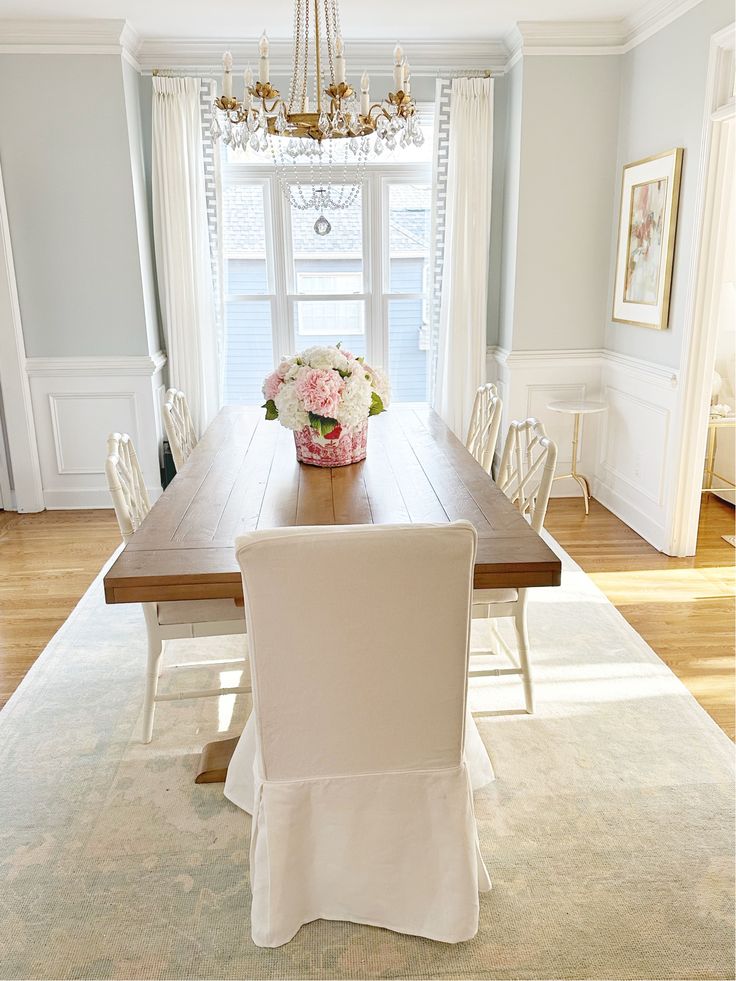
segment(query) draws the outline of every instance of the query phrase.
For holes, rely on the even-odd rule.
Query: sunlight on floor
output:
[[[713,566],[687,569],[661,569],[630,571],[623,574],[618,572],[599,572],[590,574],[591,579],[616,603],[684,603],[707,599],[716,599],[733,596],[736,589],[736,567]]]
[[[228,730],[231,724],[237,695],[233,694],[218,696],[218,732],[224,732]],[[225,688],[235,687],[239,686],[244,672],[240,670],[222,671],[219,673],[220,679],[220,685]]]

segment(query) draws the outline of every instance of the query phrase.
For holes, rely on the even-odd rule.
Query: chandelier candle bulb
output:
[[[269,42],[266,34],[264,30],[259,42],[259,51],[260,55],[259,64],[259,82],[263,84],[269,83]]]
[[[345,83],[346,73],[346,67],[344,55],[344,46],[342,37],[338,36],[336,40],[335,74],[336,85],[337,84]]]
[[[361,78],[361,106],[360,111],[362,116],[366,117],[369,115],[370,101],[369,91],[370,81],[368,73],[364,72]]]
[[[410,95],[410,67],[408,61],[404,58],[403,67],[403,74],[402,89],[405,94]]]
[[[394,50],[394,64],[393,73],[394,85],[397,92],[402,90],[403,80],[403,50],[399,44],[397,44]]]
[[[253,86],[253,73],[249,66],[244,72],[244,94],[243,103],[246,110],[251,108],[252,102],[249,89]]]
[[[223,59],[222,59],[224,71],[223,78],[223,97],[227,99],[232,98],[232,71],[233,61],[232,54],[227,50],[223,55]]]

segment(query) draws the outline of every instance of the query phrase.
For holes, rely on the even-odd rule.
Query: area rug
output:
[[[275,950],[258,949],[249,938],[248,817],[223,798],[222,785],[196,786],[193,781],[198,752],[205,740],[238,733],[249,711],[248,696],[159,703],[152,744],[141,746],[139,732],[146,644],[142,614],[137,606],[105,606],[99,577],[0,715],[0,977],[6,979],[273,979],[277,978],[630,979],[729,979],[734,977],[733,877],[734,843],[733,746],[674,676],[566,555],[563,587],[535,590],[529,603],[537,713],[524,716],[518,678],[487,678],[473,682],[472,698],[498,779],[475,797],[482,849],[494,890],[481,897],[480,930],[473,941],[449,946],[354,924],[319,921],[305,926],[290,944]],[[243,637],[169,643],[167,663],[180,664],[166,683],[179,688],[237,684],[245,668]],[[477,625],[474,646],[484,647],[486,625]]]

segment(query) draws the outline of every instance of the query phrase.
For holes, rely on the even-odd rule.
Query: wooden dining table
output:
[[[475,588],[542,587],[560,585],[561,562],[434,411],[425,405],[404,403],[370,420],[367,457],[363,462],[339,468],[321,468],[297,463],[292,433],[275,422],[265,420],[263,409],[230,405],[219,412],[179,472],[111,566],[104,579],[105,598],[108,604],[227,598],[243,603],[242,581],[233,546],[237,536],[250,531],[296,526],[444,522],[467,518],[477,528],[478,540],[474,577]],[[237,740],[223,740],[203,755],[203,780],[224,776],[229,751]]]

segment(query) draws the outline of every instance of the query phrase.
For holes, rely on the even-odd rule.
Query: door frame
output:
[[[695,249],[690,274],[689,294],[683,343],[682,392],[678,408],[680,440],[675,461],[674,502],[667,536],[670,546],[666,552],[675,556],[695,555],[701,501],[702,470],[707,434],[707,421],[717,342],[717,323],[712,314],[712,258],[718,246],[721,197],[719,148],[725,123],[736,114],[733,74],[736,44],[736,24],[732,23],[711,37],[696,207]]]
[[[8,214],[1,165],[0,168],[0,387],[2,391],[8,447],[13,477],[13,492],[6,503],[3,490],[3,507],[21,512],[35,512],[44,510],[45,506],[29,381],[26,366],[26,354],[13,257]]]

